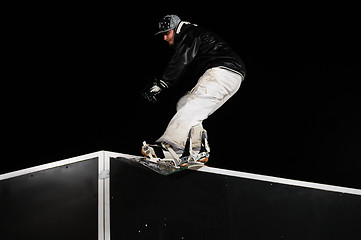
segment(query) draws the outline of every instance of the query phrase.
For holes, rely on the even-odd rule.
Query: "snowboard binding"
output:
[[[171,145],[164,143],[156,144],[152,144],[152,145],[148,144],[144,141],[141,149],[141,153],[150,161],[154,163],[160,163],[174,167],[178,168],[178,165],[179,167],[181,161],[179,157],[170,146]]]
[[[201,146],[199,152],[194,151],[192,148],[192,140],[191,138],[192,128],[189,132],[184,151],[181,157],[180,156],[181,161],[180,165],[185,165],[190,164],[201,163],[206,164],[204,163],[208,162],[210,150],[207,138],[207,134],[206,130],[203,129],[201,133]]]

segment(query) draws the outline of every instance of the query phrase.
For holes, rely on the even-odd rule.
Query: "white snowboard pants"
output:
[[[174,150],[178,152],[183,151],[188,135],[190,129],[192,129],[192,149],[199,149],[201,142],[201,133],[203,129],[202,122],[204,120],[220,107],[232,96],[236,93],[240,86],[243,78],[240,74],[222,67],[216,67],[207,70],[199,79],[195,87],[189,92],[182,97],[180,99],[177,104],[177,112],[171,120],[162,136],[156,142],[165,142],[171,145]]]

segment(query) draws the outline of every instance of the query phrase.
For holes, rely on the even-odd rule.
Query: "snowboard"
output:
[[[148,158],[144,157],[138,157],[140,158],[135,158],[131,160],[146,167],[147,168],[152,170],[157,173],[165,176],[188,169],[198,169],[204,166],[204,164],[199,162],[192,162],[188,163],[188,165],[184,167],[174,166],[175,165],[170,163],[159,161],[158,162],[152,161]]]

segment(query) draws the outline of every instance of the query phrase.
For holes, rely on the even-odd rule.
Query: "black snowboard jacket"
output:
[[[235,53],[225,41],[218,36],[196,25],[181,21],[175,30],[175,37],[174,42],[175,52],[162,75],[162,80],[169,86],[167,87],[174,85],[180,78],[190,64],[197,64],[196,68],[203,74],[207,70],[214,67],[224,67],[229,69],[235,71],[245,77],[246,71],[244,64],[240,57]]]

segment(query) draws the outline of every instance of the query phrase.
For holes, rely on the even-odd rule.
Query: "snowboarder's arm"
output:
[[[177,48],[175,53],[170,61],[163,74],[161,79],[169,86],[174,85],[179,79],[182,75],[186,67],[192,62],[196,55],[198,51],[200,44],[200,38],[198,37],[194,38],[190,36],[186,36],[179,44],[178,48]]]

